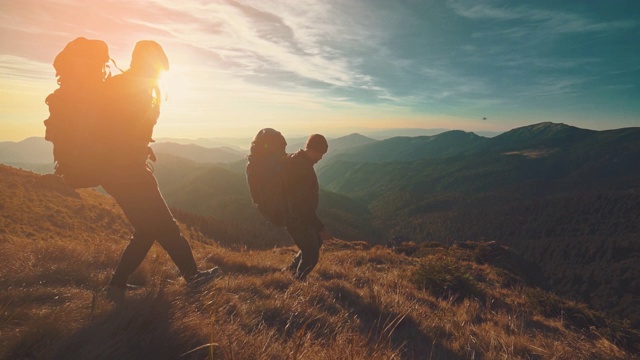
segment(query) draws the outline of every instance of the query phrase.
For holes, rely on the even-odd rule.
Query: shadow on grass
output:
[[[387,341],[395,348],[401,349],[402,359],[461,359],[465,358],[438,344],[429,336],[422,331],[419,324],[411,314],[402,314],[383,310],[375,304],[371,303],[355,292],[347,287],[336,283],[329,283],[326,288],[342,306],[352,311],[360,322],[361,332],[367,335],[372,345],[382,341]]]
[[[115,304],[111,310],[92,319],[89,324],[68,335],[59,335],[66,325],[58,323],[45,324],[25,335],[19,343],[7,352],[8,359],[153,359],[178,359],[193,344],[186,344],[171,324],[170,316],[172,301],[164,296],[162,292],[153,291],[139,297],[123,298]],[[187,355],[181,359],[190,359]]]

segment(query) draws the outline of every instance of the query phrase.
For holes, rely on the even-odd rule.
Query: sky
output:
[[[144,0],[138,1],[0,0],[0,141],[19,141],[30,136],[44,136],[43,120],[49,116],[43,99],[57,88],[52,61],[68,42],[80,36],[104,40],[119,68],[127,70],[135,41],[149,39],[162,44],[172,67],[162,80],[166,96],[154,137],[194,138],[251,137],[261,128],[274,127],[290,137],[319,132],[331,136],[389,128],[434,128],[473,131],[504,131],[521,126],[550,121],[596,130],[640,126],[640,0],[581,1],[415,0],[225,0]]]

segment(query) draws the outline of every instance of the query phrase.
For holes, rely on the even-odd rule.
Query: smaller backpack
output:
[[[252,142],[246,170],[247,179],[252,199],[258,210],[268,221],[277,226],[285,226],[290,216],[290,209],[286,194],[286,183],[285,160],[287,156],[286,149],[286,140],[280,132],[270,128],[266,128],[259,131]]]

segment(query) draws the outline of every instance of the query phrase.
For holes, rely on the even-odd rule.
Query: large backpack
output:
[[[96,127],[99,120],[99,111],[107,64],[109,57],[107,44],[100,40],[90,40],[80,36],[69,43],[56,57],[53,64],[60,87],[47,97],[45,101],[49,108],[50,116],[44,123],[46,127],[45,139],[53,143],[53,151],[55,166],[55,174],[61,176],[65,182],[74,188],[93,187],[99,185],[100,164],[97,145],[99,141]]]
[[[259,131],[252,141],[246,169],[247,179],[252,199],[258,210],[268,221],[277,226],[285,226],[290,216],[289,203],[287,199],[285,166],[286,152],[286,140],[280,132],[270,128],[266,128]]]

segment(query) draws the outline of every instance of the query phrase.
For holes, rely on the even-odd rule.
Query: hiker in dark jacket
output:
[[[316,174],[313,167],[321,159],[328,149],[328,143],[324,136],[317,134],[313,134],[308,139],[304,149],[288,156],[286,162],[287,184],[291,215],[285,227],[296,245],[300,250],[291,263],[287,268],[297,279],[304,280],[316,265],[319,259],[319,252],[324,240],[328,240],[332,237],[316,214],[319,201],[319,187]]]
[[[124,251],[109,283],[109,288],[125,290],[136,287],[127,283],[128,279],[143,261],[154,242],[157,241],[169,255],[188,284],[194,286],[200,286],[212,280],[218,271],[218,267],[205,271],[199,271],[188,242],[182,235],[180,230],[159,190],[157,182],[147,163],[147,159],[156,160],[148,145],[152,140],[153,127],[159,115],[160,97],[157,80],[161,72],[169,69],[168,60],[161,46],[154,41],[139,41],[134,48],[130,69],[107,80],[105,84],[106,92],[104,115],[106,120],[102,122],[104,137],[101,143],[105,150],[105,165],[102,186],[116,201],[135,230],[133,236]]]

